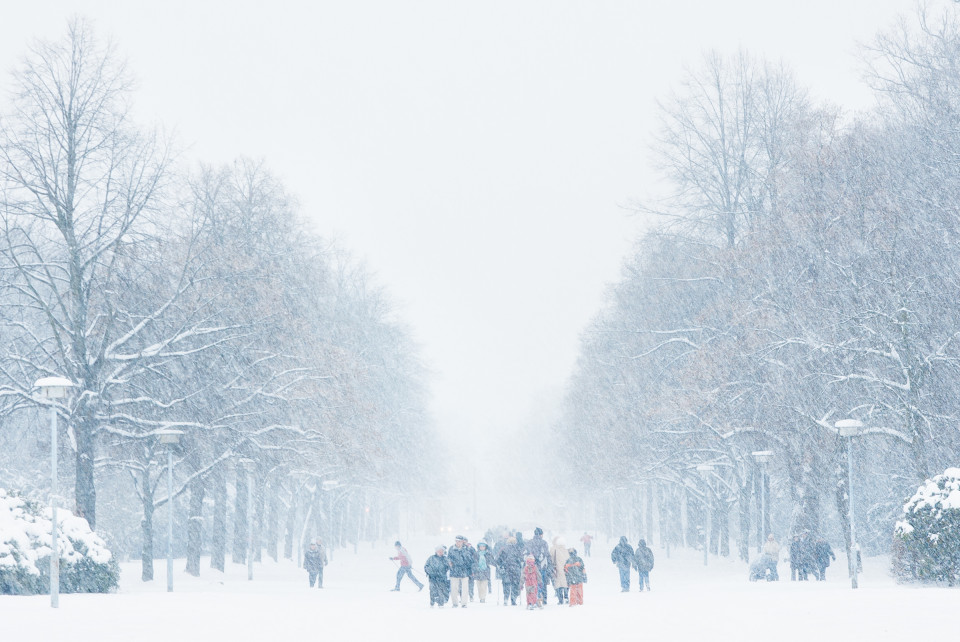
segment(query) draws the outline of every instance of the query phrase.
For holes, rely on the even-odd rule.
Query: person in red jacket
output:
[[[397,555],[389,559],[400,562],[400,566],[397,573],[396,581],[396,585],[393,591],[399,591],[401,581],[405,575],[409,577],[418,588],[418,591],[423,589],[423,585],[412,573],[410,557],[406,549],[402,546],[400,541],[396,541],[395,544]]]
[[[542,579],[540,571],[537,566],[536,561],[533,555],[529,554],[525,558],[525,562],[522,573],[523,577],[528,611],[534,608],[542,608],[542,603],[539,598],[539,590]]]

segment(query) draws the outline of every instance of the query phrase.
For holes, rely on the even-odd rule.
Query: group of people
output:
[[[583,605],[583,585],[587,580],[585,564],[574,548],[566,548],[562,537],[554,537],[550,546],[543,538],[543,530],[537,527],[531,540],[524,542],[521,531],[514,535],[502,534],[491,549],[486,541],[480,541],[475,548],[465,536],[458,535],[452,547],[438,546],[423,566],[429,582],[430,606],[442,608],[449,599],[453,608],[466,608],[468,600],[473,602],[475,589],[480,603],[485,603],[491,589],[491,578],[500,580],[503,592],[503,606],[525,604],[528,609],[542,608],[547,603],[548,587],[552,583],[558,604]],[[390,559],[401,561],[394,590],[399,590],[402,578],[408,575],[421,591],[423,585],[412,574],[409,556],[399,541],[395,543],[398,554]]]
[[[618,568],[620,575],[621,592],[630,592],[631,573],[632,569],[636,569],[638,573],[638,585],[640,591],[650,590],[650,584],[649,575],[654,565],[654,556],[652,551],[647,545],[644,539],[640,539],[635,550],[629,543],[626,536],[621,536],[619,542],[611,553],[611,560]]]
[[[826,570],[836,557],[830,545],[822,536],[813,537],[805,531],[793,536],[789,551],[789,558],[792,581],[807,581],[811,574],[816,580],[825,581]],[[778,566],[781,548],[774,535],[770,533],[763,547],[761,556],[751,565],[749,579],[753,581],[764,579],[771,581],[779,581]]]

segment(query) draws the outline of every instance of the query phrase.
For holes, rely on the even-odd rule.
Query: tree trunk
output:
[[[75,425],[76,449],[76,474],[75,493],[76,509],[79,516],[85,518],[93,531],[96,527],[96,494],[94,474],[95,448],[95,441],[93,435],[92,419],[86,416],[88,413],[84,412]]]
[[[225,466],[221,464],[216,467],[212,474],[214,501],[213,528],[211,535],[211,567],[222,572],[225,570],[226,537],[227,529],[226,519],[227,507],[227,494],[225,470]]]
[[[715,513],[717,521],[718,543],[719,554],[725,557],[729,557],[730,553],[729,504],[722,498]]]
[[[293,548],[295,535],[296,521],[296,495],[292,495],[286,516],[285,532],[284,555],[285,559],[293,559]]]
[[[190,483],[189,519],[187,533],[187,555],[186,572],[193,576],[198,577],[200,573],[200,560],[202,549],[202,535],[203,519],[202,512],[205,493],[205,481],[199,478]]]
[[[243,470],[238,469],[235,486],[235,504],[234,508],[232,561],[237,564],[246,564],[248,516],[247,508],[249,488],[247,476]]]
[[[749,481],[741,486],[738,500],[740,532],[738,538],[738,551],[740,559],[749,563],[749,552],[750,528],[752,523],[751,514],[751,490],[755,489],[756,476],[750,472]]]
[[[153,532],[154,498],[150,477],[150,470],[148,466],[141,471],[141,482],[143,502],[143,517],[141,522],[142,532],[142,550],[141,554],[142,566],[142,581],[150,581],[154,580]]]
[[[265,522],[266,495],[268,494],[269,490],[266,486],[265,480],[261,479],[258,488],[249,490],[254,493],[255,515],[253,534],[253,553],[255,562],[262,562],[262,533]]]
[[[278,499],[274,490],[273,486],[271,486],[266,506],[266,513],[264,518],[266,530],[266,545],[267,553],[275,562],[278,561],[278,524],[279,514]]]

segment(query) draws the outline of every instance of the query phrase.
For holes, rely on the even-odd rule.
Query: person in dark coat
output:
[[[618,544],[613,550],[611,554],[611,559],[613,563],[617,565],[620,573],[621,592],[628,592],[630,587],[630,582],[631,570],[634,565],[634,550],[628,542],[626,536],[621,536]]]
[[[800,538],[799,534],[795,534],[791,542],[789,557],[791,573],[791,581],[797,581],[800,569],[802,555]]]
[[[522,579],[523,553],[515,537],[509,537],[505,545],[496,559],[496,566],[503,583],[504,598],[503,604],[517,605]]]
[[[816,579],[817,575],[817,567],[815,555],[815,544],[812,538],[807,531],[803,531],[800,536],[800,548],[799,546],[800,556],[798,574],[799,579],[804,581],[808,580],[808,577],[811,573]]]
[[[429,557],[424,566],[424,571],[429,581],[430,604],[431,608],[435,605],[442,608],[446,601],[449,594],[449,586],[447,577],[450,567],[445,555],[445,547],[439,546],[435,549],[435,554]]]
[[[639,574],[638,580],[639,590],[643,592],[645,584],[648,592],[650,589],[650,585],[649,574],[654,565],[654,555],[652,551],[646,544],[645,539],[640,539],[635,554],[634,564]]]
[[[309,585],[312,589],[317,582],[318,575],[322,572],[322,565],[321,552],[318,548],[316,543],[311,542],[308,549],[304,554],[303,567],[308,573]]]
[[[822,537],[818,537],[814,545],[814,554],[816,565],[816,576],[818,581],[825,581],[825,573],[826,569],[830,564],[831,559],[836,560],[835,555],[829,543]]]
[[[526,543],[525,549],[525,553],[533,556],[541,578],[538,588],[538,598],[541,604],[545,604],[547,597],[547,583],[552,574],[552,564],[549,551],[549,546],[543,538],[543,530],[537,526],[534,531],[534,537]]]
[[[586,571],[583,561],[577,554],[576,549],[570,547],[568,560],[564,563],[563,571],[565,574],[569,589],[569,606],[583,605],[583,585],[586,581]]]
[[[473,573],[474,561],[472,549],[468,547],[466,538],[460,534],[456,539],[454,547],[449,550],[447,555],[450,567],[450,575],[451,587],[450,594],[451,604],[455,609],[458,605],[466,608],[467,604],[469,579]]]

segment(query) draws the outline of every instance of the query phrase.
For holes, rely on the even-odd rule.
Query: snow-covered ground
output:
[[[498,605],[496,591],[484,605],[474,601],[465,609],[429,609],[427,588],[420,592],[406,578],[399,593],[391,592],[395,579],[392,541],[334,552],[322,590],[308,588],[306,574],[289,562],[255,565],[253,581],[248,581],[246,566],[230,564],[224,574],[204,568],[201,579],[182,574],[183,560],[175,560],[175,592],[166,593],[165,560],[157,560],[155,581],[143,584],[138,563],[124,564],[120,592],[107,595],[61,595],[60,609],[50,609],[48,597],[0,596],[0,640],[137,641],[226,640],[388,640],[449,639],[461,642],[534,636],[539,640],[611,639],[618,640],[944,640],[956,637],[960,593],[957,589],[897,586],[888,574],[886,559],[868,559],[858,590],[851,590],[842,554],[829,570],[827,582],[790,582],[788,566],[781,562],[782,582],[748,582],[746,564],[712,558],[705,569],[701,553],[675,550],[668,560],[664,550],[654,547],[656,566],[651,575],[652,591],[640,594],[635,585],[630,593],[620,593],[616,570],[608,558],[615,541],[598,538],[591,557],[585,559],[589,575],[583,607],[556,606],[554,598],[542,612]],[[424,582],[422,565],[434,546],[453,539],[432,537],[404,542],[414,559],[415,574]]]

